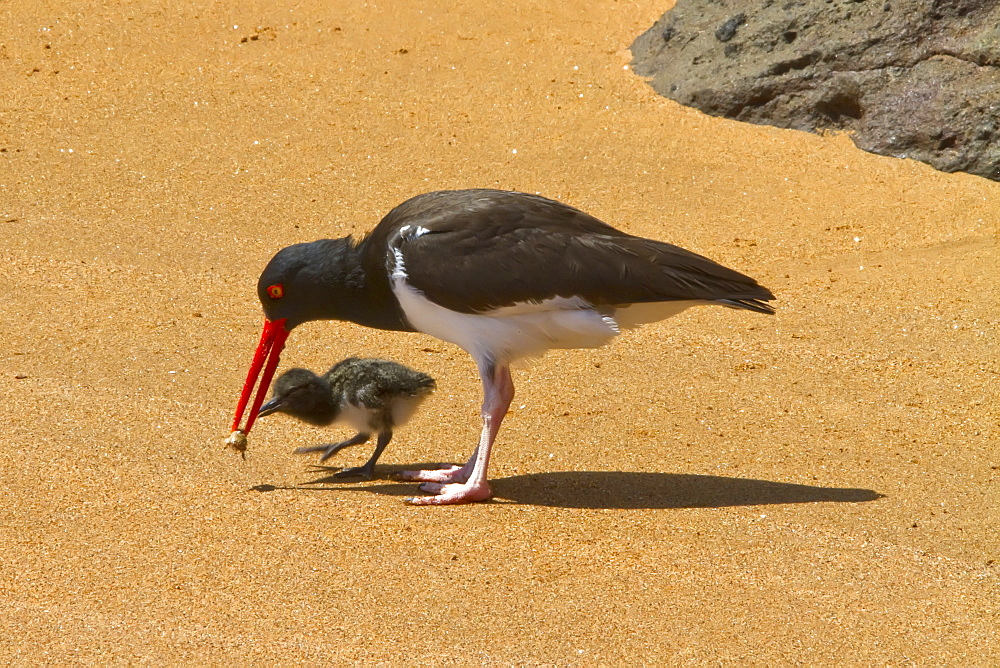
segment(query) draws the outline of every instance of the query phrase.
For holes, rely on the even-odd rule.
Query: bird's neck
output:
[[[318,426],[328,426],[336,420],[340,412],[340,404],[334,396],[334,389],[327,376],[320,376],[315,379],[314,383],[310,384],[306,393],[304,409],[300,417],[306,421]]]
[[[349,321],[368,327],[400,331],[414,331],[406,321],[396,298],[392,292],[384,259],[384,249],[371,248],[366,240],[355,244],[351,238],[342,239],[317,241],[319,272],[323,285],[319,286],[326,298],[322,302],[321,312],[308,319],[332,319]],[[374,259],[381,251],[382,262]]]
[[[333,403],[329,395],[323,402],[310,408],[308,414],[302,412],[297,416],[304,421],[317,426],[328,426],[334,423],[339,416],[340,411],[339,406]]]

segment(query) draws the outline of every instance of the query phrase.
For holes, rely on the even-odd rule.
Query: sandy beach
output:
[[[291,665],[995,665],[1000,651],[1000,533],[999,183],[858,151],[846,136],[818,136],[715,119],[661,98],[630,70],[628,45],[669,7],[669,2],[389,2],[118,3],[14,0],[0,5],[0,314],[0,466],[5,478],[0,497],[0,661],[8,664]],[[350,355],[387,357],[432,374],[439,389],[389,446],[371,483],[333,478],[338,468],[363,464],[372,446],[347,449],[323,465],[292,450],[351,435],[273,416],[257,423],[244,460],[223,445],[262,323],[255,282],[267,259],[287,244],[367,232],[397,203],[425,191],[475,187],[523,190],[567,202],[631,234],[669,241],[747,273],[775,292],[777,316],[704,307],[627,334],[601,350],[557,351],[514,372],[517,394],[493,455],[492,502],[440,509],[406,506],[417,487],[389,475],[427,463],[465,461],[478,436],[481,389],[475,366],[463,350],[424,335],[384,332],[336,322],[310,322],[292,333],[281,364],[321,370]]]

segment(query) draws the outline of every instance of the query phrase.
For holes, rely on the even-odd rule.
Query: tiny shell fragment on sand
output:
[[[247,449],[247,435],[241,430],[234,430],[225,441],[226,446],[235,450],[245,459],[245,453]]]

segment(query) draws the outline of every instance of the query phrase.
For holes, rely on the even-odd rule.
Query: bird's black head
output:
[[[284,412],[310,424],[321,426],[329,425],[337,416],[337,406],[332,396],[329,383],[323,378],[308,370],[300,368],[291,368],[275,380],[273,397],[258,410],[257,418],[277,412]]]
[[[235,411],[232,430],[249,434],[265,397],[289,332],[298,325],[315,320],[341,320],[384,329],[412,331],[391,291],[383,262],[369,258],[372,279],[366,277],[364,242],[357,244],[349,237],[339,239],[328,239],[293,245],[280,250],[266,266],[258,282],[258,294],[265,316],[263,331]],[[248,404],[251,408],[245,426],[240,426]],[[260,382],[251,404],[250,399],[259,377]]]
[[[289,331],[297,325],[313,320],[344,319],[344,314],[354,308],[351,302],[357,291],[364,288],[364,275],[357,246],[350,237],[339,239],[328,239],[293,245],[280,250],[266,266],[258,281],[258,295],[266,317],[270,321],[285,320],[285,329]]]

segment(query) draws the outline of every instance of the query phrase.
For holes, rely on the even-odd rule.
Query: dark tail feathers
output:
[[[714,302],[732,308],[748,310],[771,315],[775,313],[775,309],[771,306],[763,301],[756,299],[718,299]]]

